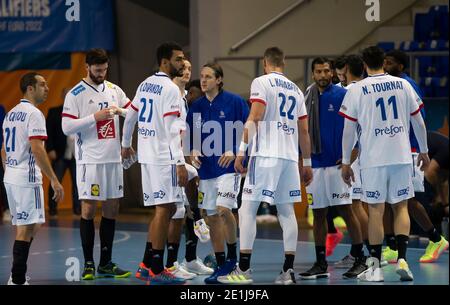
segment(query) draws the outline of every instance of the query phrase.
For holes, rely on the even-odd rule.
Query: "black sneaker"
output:
[[[127,278],[131,276],[131,271],[128,271],[120,269],[115,263],[111,262],[104,266],[98,266],[97,271],[97,277],[106,277],[123,278]]]
[[[367,265],[365,264],[366,258],[364,255],[363,257],[357,258],[356,258],[354,263],[352,267],[346,272],[343,274],[343,278],[350,279],[358,278],[357,277],[358,275],[368,269]]]
[[[326,271],[328,266],[327,262],[315,262],[311,269],[310,269],[305,272],[299,274],[301,279],[307,280],[323,278],[328,278],[330,274]]]
[[[95,266],[94,262],[86,262],[84,266],[84,269],[82,275],[82,279],[85,280],[94,280],[95,278]]]

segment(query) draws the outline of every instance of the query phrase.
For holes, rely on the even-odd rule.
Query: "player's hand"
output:
[[[428,154],[426,153],[419,153],[417,160],[417,164],[420,168],[421,171],[425,171],[429,165],[430,164],[430,160]]]
[[[100,110],[95,113],[94,116],[95,120],[97,121],[101,121],[108,120],[113,118],[115,114],[114,115],[114,110],[110,108],[106,108],[101,110]]]
[[[337,168],[340,169],[342,168],[342,159],[340,159],[336,161]]]
[[[301,176],[301,179],[305,186],[309,186],[311,183],[313,179],[313,172],[311,166],[305,166],[303,167],[302,167],[300,172]]]
[[[136,154],[136,153],[132,147],[130,147],[126,148],[122,147],[121,152],[122,159],[129,159]]]
[[[122,109],[114,105],[111,105],[109,108],[111,112],[115,115],[122,115]]]
[[[237,157],[236,155],[234,166],[236,172],[239,173],[243,174],[247,172],[247,170],[248,169],[244,168],[243,163],[245,159],[245,155],[239,153]]]
[[[200,168],[202,163],[199,159],[199,157],[202,157],[202,154],[198,151],[196,150],[192,150],[191,153],[191,155],[189,156],[191,164],[197,169],[199,169]]]
[[[186,169],[185,165],[177,165],[176,168],[178,182],[178,186],[182,187],[186,187],[188,182],[188,173]]]
[[[355,179],[353,171],[350,165],[348,164],[342,164],[341,173],[341,175],[345,183],[351,188],[352,182],[355,182]]]
[[[64,191],[63,187],[57,179],[53,179],[52,181],[51,179],[51,186],[54,192],[54,196],[52,198],[55,202],[59,202],[59,201],[63,200],[64,196]]]
[[[235,158],[235,156],[233,152],[231,151],[227,151],[219,158],[218,162],[219,166],[223,168],[227,168],[232,162]]]
[[[57,159],[57,155],[55,150],[52,150],[48,152],[48,156],[51,161],[53,161]]]

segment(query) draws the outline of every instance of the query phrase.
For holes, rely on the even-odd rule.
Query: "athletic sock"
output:
[[[247,271],[249,269],[250,265],[251,257],[251,253],[244,253],[240,252],[239,267],[239,269],[243,271]]]
[[[111,262],[112,258],[112,250],[115,231],[115,219],[111,219],[102,217],[100,225],[100,231],[99,229],[100,237],[101,248],[100,257],[100,266],[104,266]]]
[[[29,253],[30,246],[30,242],[18,240],[15,240],[13,247],[13,263],[11,271],[12,280],[14,284],[23,285],[26,281],[27,261]]]
[[[93,251],[95,236],[95,232],[94,221],[93,219],[89,220],[87,220],[83,218],[81,218],[80,223],[80,234],[83,251],[85,262],[92,262],[94,261],[93,256]]]
[[[398,235],[396,236],[398,251],[398,259],[405,259],[406,261],[406,255],[409,238],[408,236],[404,235]]]

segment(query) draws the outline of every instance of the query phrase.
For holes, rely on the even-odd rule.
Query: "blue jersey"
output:
[[[311,154],[312,162],[312,167],[315,168],[335,166],[337,161],[342,158],[342,140],[344,124],[344,118],[339,115],[338,114],[340,108],[347,90],[341,87],[334,85],[330,85],[319,97],[319,107],[321,150],[321,154]]]
[[[399,75],[399,77],[404,79],[409,82],[417,94],[422,100],[423,98],[423,93],[422,91],[415,81],[406,74],[404,73],[403,73]],[[410,137],[411,149],[415,151],[419,151],[419,146],[413,130],[412,125],[410,127]],[[425,110],[423,106],[420,111],[423,118],[424,120],[425,118]]]
[[[199,158],[202,164],[198,172],[200,179],[212,179],[228,173],[235,173],[233,161],[228,168],[223,168],[219,166],[218,161],[222,154],[227,151],[232,151],[236,155],[240,143],[243,127],[249,114],[249,107],[245,100],[239,96],[226,91],[220,91],[218,95],[211,102],[204,96],[197,100],[190,106],[187,118],[187,122],[190,128],[190,150],[194,149],[200,151],[204,157]],[[229,126],[237,122],[242,122],[234,126],[241,126],[240,130],[232,130],[231,134],[225,133],[230,130]],[[218,133],[219,124],[221,133]]]

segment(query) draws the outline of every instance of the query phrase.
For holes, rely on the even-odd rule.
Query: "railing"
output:
[[[271,19],[257,29],[235,44],[231,46],[229,53],[231,53],[235,52],[242,46],[265,30],[267,28],[274,24],[283,17],[290,13],[291,12],[300,5],[305,2],[309,1],[311,0],[299,0],[284,10],[276,16]]]
[[[261,68],[262,57],[258,56],[244,56],[240,57],[216,57],[215,60],[217,63],[229,61],[233,62],[234,61],[253,61],[254,65],[254,79],[258,76],[262,75],[263,72]],[[311,79],[309,76],[311,75],[309,65],[313,58],[318,57],[311,55],[294,55],[292,56],[285,56],[285,61],[294,60],[302,60],[304,63],[303,77],[303,81],[300,85],[304,90],[307,86],[306,79]],[[333,58],[337,56],[333,55],[331,56],[324,56],[326,57]],[[293,80],[298,84],[300,80]]]
[[[312,74],[310,65],[312,61],[315,57],[320,56],[327,57],[333,59],[340,55],[291,55],[289,56],[285,56],[286,61],[293,60],[302,60],[304,65],[303,66],[303,73],[301,78],[293,81],[299,85],[301,89],[305,89],[309,85],[308,81],[311,80],[311,74]],[[417,68],[417,62],[415,59],[422,56],[449,56],[448,51],[427,51],[423,52],[406,52],[410,59],[409,69],[411,77],[417,81],[419,80],[419,72]],[[261,63],[262,61],[262,56],[242,56],[240,57],[216,57],[215,60],[217,62],[224,62],[253,61],[254,65],[254,72],[253,79],[263,74]]]
[[[360,45],[369,37],[376,31],[383,26],[390,23],[393,20],[395,20],[402,14],[406,11],[409,10],[423,0],[416,0],[400,11],[388,19],[385,19],[379,22],[376,22],[376,27],[372,28],[370,32],[366,34],[348,48],[344,53],[344,54],[350,52],[354,49]]]

